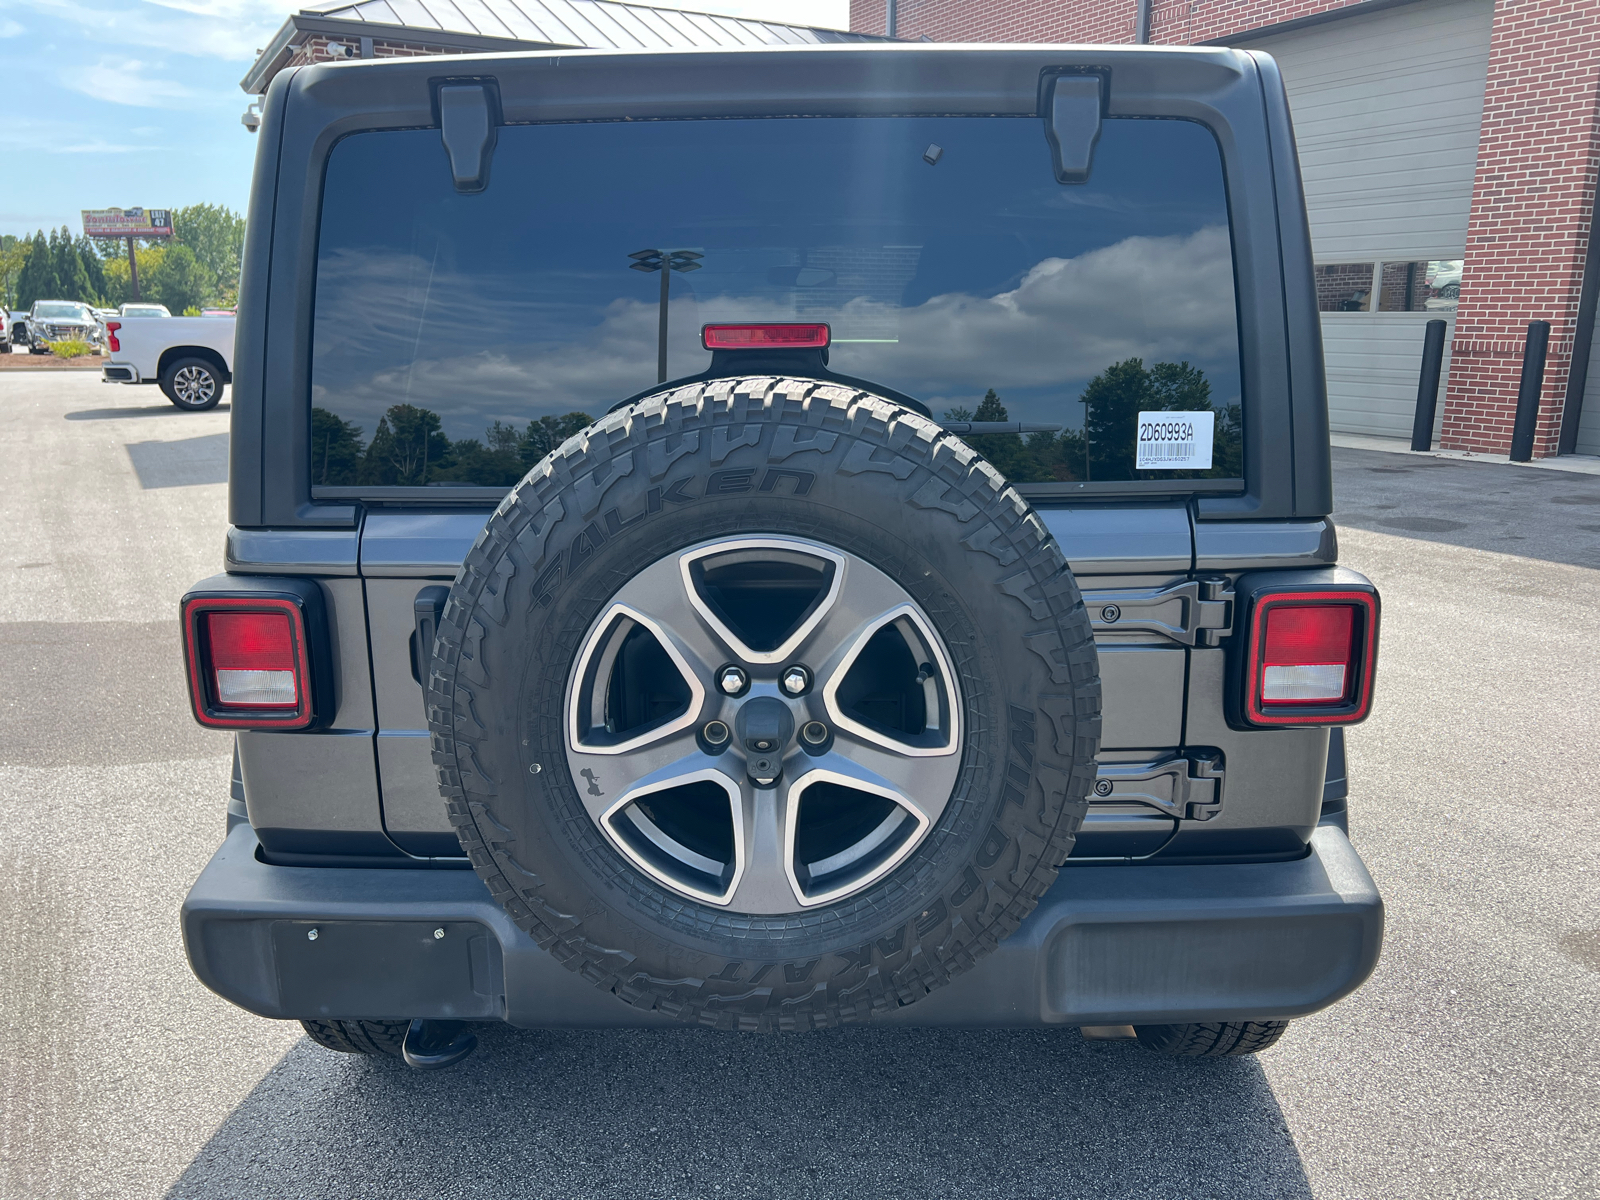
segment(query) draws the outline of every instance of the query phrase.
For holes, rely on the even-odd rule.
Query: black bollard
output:
[[[1431,449],[1447,322],[1438,319],[1427,322],[1410,450],[1427,451]]]
[[[1510,453],[1511,461],[1526,462],[1531,460],[1551,324],[1546,321],[1531,321],[1528,325]]]

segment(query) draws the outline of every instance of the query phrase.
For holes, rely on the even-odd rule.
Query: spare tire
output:
[[[501,503],[464,561],[441,619],[426,690],[435,764],[451,820],[473,865],[516,922],[568,967],[629,1004],[724,1029],[807,1029],[855,1021],[918,1000],[988,954],[1034,907],[1071,849],[1095,775],[1101,685],[1089,621],[1069,566],[1031,508],[969,446],[924,417],[869,393],[813,380],[757,378],[698,383],[636,402],[576,435],[535,468]]]

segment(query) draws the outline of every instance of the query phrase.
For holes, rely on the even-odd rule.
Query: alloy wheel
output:
[[[928,617],[902,586],[860,557],[802,538],[762,536],[719,539],[661,558],[624,584],[586,634],[568,682],[564,725],[568,766],[584,807],[611,843],[642,873],[677,894],[730,911],[768,915],[800,912],[855,895],[883,879],[914,852],[943,814],[961,769],[961,697],[948,652]]]
[[[216,394],[217,385],[215,377],[208,371],[199,366],[186,366],[177,370],[173,376],[173,390],[178,401],[186,407],[199,407],[209,404]]]

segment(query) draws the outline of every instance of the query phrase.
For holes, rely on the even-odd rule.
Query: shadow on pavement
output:
[[[1337,447],[1333,449],[1335,525],[1600,569],[1600,476],[1468,460],[1444,459]]]
[[[190,416],[195,414],[166,402],[163,397],[163,403],[141,406],[80,410],[63,414],[65,420],[75,421],[122,419],[152,416]],[[229,412],[232,406],[224,400],[208,412]]]
[[[200,485],[228,482],[229,433],[218,433],[183,439],[129,443],[125,447],[142,488],[151,489]]]
[[[477,1054],[455,1070],[414,1073],[397,1062],[331,1054],[302,1039],[227,1118],[168,1193],[169,1198],[422,1196],[608,1198],[955,1196],[967,1198],[1160,1197],[1297,1200],[1313,1195],[1262,1066],[1253,1060],[1168,1060],[1126,1043],[1088,1043],[1074,1030],[848,1030],[806,1035],[746,1036],[699,1031],[524,1031],[485,1025]]]

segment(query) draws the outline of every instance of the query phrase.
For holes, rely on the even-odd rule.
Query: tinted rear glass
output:
[[[514,126],[500,129],[487,191],[456,194],[437,130],[373,132],[343,138],[328,161],[319,251],[312,374],[314,486],[510,485],[561,436],[657,381],[661,274],[634,268],[641,250],[686,251],[668,282],[668,379],[708,369],[699,331],[706,322],[827,321],[833,329],[829,368],[917,397],[940,419],[1048,423],[1060,430],[972,440],[1015,482],[1237,477],[1241,474],[1239,353],[1227,205],[1218,144],[1202,125],[1171,119],[1105,120],[1088,184],[1057,184],[1040,120],[1033,117],[739,119]],[[1209,470],[1135,470],[1138,413],[1171,409],[1211,411],[1216,440]]]

